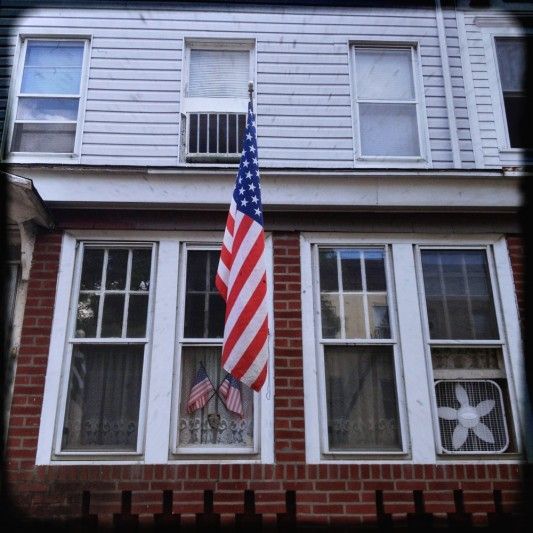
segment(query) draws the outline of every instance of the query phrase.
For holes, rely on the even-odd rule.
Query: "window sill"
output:
[[[39,153],[29,153],[9,154],[1,161],[4,163],[57,163],[79,163],[81,158],[80,154],[63,154],[43,153]]]
[[[354,168],[380,168],[403,169],[410,169],[414,168],[421,169],[429,169],[433,167],[427,160],[418,157],[408,158],[402,158],[370,157],[363,157],[355,159]]]

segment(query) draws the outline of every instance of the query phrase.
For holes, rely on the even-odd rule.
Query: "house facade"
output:
[[[30,517],[78,517],[83,491],[91,492],[91,511],[107,521],[120,510],[121,491],[132,491],[132,510],[143,520],[161,511],[161,491],[174,491],[174,511],[191,524],[203,509],[206,490],[214,492],[214,510],[226,524],[243,511],[242,491],[254,490],[256,511],[268,523],[284,512],[287,490],[296,493],[296,519],[304,524],[369,523],[376,520],[376,497],[395,518],[414,512],[413,491],[423,491],[425,510],[444,518],[461,501],[476,523],[485,523],[496,490],[506,511],[520,504],[522,467],[532,445],[521,330],[524,308],[523,246],[518,216],[521,203],[520,183],[528,160],[524,131],[526,45],[530,40],[531,4],[504,2],[437,2],[418,7],[347,5],[343,3],[210,2],[19,8],[16,3],[2,8],[6,98],[2,151],[12,206],[28,204],[22,215],[13,207],[8,220],[12,245],[12,332],[5,465],[12,500]],[[269,319],[269,373],[260,394],[241,386],[242,416],[227,409],[217,389],[225,377],[219,365],[225,309],[213,282],[242,143],[250,80],[253,84],[266,237]],[[191,412],[187,405],[198,370],[205,370],[214,392],[205,406]]]

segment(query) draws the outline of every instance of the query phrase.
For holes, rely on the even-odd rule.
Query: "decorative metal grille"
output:
[[[187,114],[188,122],[188,134],[187,157],[191,159],[238,158],[242,150],[242,142],[246,121],[246,113],[191,113]]]
[[[444,380],[435,382],[435,387],[438,410],[438,417],[442,448],[445,453],[454,454],[502,453],[508,448],[509,442],[502,392],[497,383],[490,380],[472,380],[466,381]]]

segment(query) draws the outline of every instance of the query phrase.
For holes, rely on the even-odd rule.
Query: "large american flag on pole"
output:
[[[250,102],[240,165],[230,206],[216,278],[216,286],[226,302],[226,308],[222,364],[223,368],[237,379],[258,392],[266,380],[268,357],[267,339],[268,335],[268,318],[266,294],[265,244],[259,174],[255,116]]]

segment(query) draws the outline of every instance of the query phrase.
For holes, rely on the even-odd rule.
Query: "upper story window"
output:
[[[76,152],[79,118],[81,114],[81,105],[83,90],[84,59],[86,55],[87,41],[83,40],[27,39],[23,41],[19,72],[15,87],[15,99],[12,114],[12,123],[6,149],[11,155],[38,154],[71,155]]]
[[[355,107],[357,158],[361,160],[377,161],[394,159],[410,161],[423,159],[423,146],[420,98],[417,80],[415,47],[410,46],[400,47],[362,46],[356,45],[352,47],[353,59]]]
[[[498,69],[503,101],[508,147],[513,148],[526,148],[528,123],[527,118],[527,98],[525,90],[526,70],[526,48],[527,40],[523,38],[511,38],[497,37],[495,41]]]
[[[248,81],[253,80],[252,46],[248,43],[232,43],[210,41],[206,42],[192,42],[187,45],[184,75],[184,96],[182,102],[182,152],[187,162],[238,162],[242,148],[242,140],[245,128],[248,97]]]

